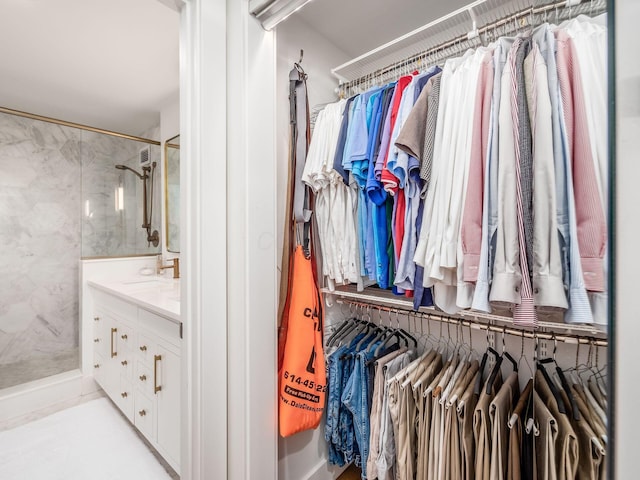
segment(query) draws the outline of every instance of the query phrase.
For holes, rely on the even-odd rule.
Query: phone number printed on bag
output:
[[[284,379],[289,381],[289,382],[304,386],[313,391],[320,392],[326,392],[326,385],[316,384],[315,381],[307,379],[303,379],[299,376],[292,374],[285,370],[284,375]]]

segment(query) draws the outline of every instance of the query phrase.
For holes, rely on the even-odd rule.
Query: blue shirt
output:
[[[343,116],[334,157],[333,169],[341,175],[345,184],[348,185],[349,180],[349,176],[347,172],[344,168],[342,162],[343,157],[346,144],[347,133],[349,122],[350,109],[352,104],[356,97],[355,96],[348,99],[344,107]]]
[[[366,190],[371,216],[371,234],[375,260],[374,270],[375,274],[375,280],[380,287],[386,289],[389,285],[389,274],[388,270],[389,262],[387,251],[388,234],[386,218],[386,207],[385,203],[387,195],[382,186],[381,182],[375,178],[375,168],[376,152],[380,149],[382,127],[390,111],[390,107],[394,85],[389,85],[382,91],[382,98],[375,122],[373,131],[371,136],[369,162]]]

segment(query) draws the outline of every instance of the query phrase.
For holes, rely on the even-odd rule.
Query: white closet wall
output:
[[[302,65],[308,76],[308,89],[310,110],[316,105],[335,101],[337,97],[334,90],[337,86],[337,81],[330,73],[330,69],[348,60],[349,56],[303,21],[293,15],[289,20],[278,26],[276,34],[277,50],[277,78],[276,82],[277,122],[277,143],[278,197],[277,201],[278,223],[277,229],[278,265],[280,265],[283,226],[285,217],[286,187],[288,168],[289,122],[289,73],[293,66],[299,59],[301,49],[305,50]],[[283,480],[321,480],[335,478],[340,469],[327,469],[327,449],[322,426],[315,430],[303,432],[286,439],[279,437],[278,454],[278,479]]]
[[[616,311],[614,330],[616,343],[615,380],[616,398],[614,419],[616,459],[616,479],[638,478],[638,462],[637,437],[640,428],[640,410],[637,405],[640,392],[640,384],[638,380],[638,366],[640,362],[640,349],[637,344],[640,337],[640,303],[638,297],[637,277],[640,270],[640,253],[638,249],[638,239],[640,235],[640,224],[637,210],[640,203],[640,191],[637,186],[640,175],[640,164],[637,159],[640,145],[640,58],[637,54],[638,20],[640,13],[640,3],[636,0],[617,0],[615,4],[616,80],[616,121],[617,125],[616,180],[615,194],[617,206],[616,225],[616,287],[614,300]]]

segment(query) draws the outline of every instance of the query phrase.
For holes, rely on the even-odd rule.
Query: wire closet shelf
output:
[[[468,49],[488,44],[502,36],[512,35],[548,22],[557,24],[582,14],[593,16],[606,12],[607,0],[565,0],[552,2],[536,0],[478,0],[470,4],[337,67],[332,70],[332,74],[340,80],[340,94],[344,97],[357,93],[372,86],[390,82],[412,71],[421,69],[428,65],[441,64],[448,58],[459,56]]]

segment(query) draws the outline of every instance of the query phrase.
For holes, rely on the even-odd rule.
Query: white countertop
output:
[[[178,323],[182,323],[180,312],[180,279],[171,279],[155,276],[139,276],[118,280],[88,280],[88,285],[139,306],[154,313],[168,318]]]

